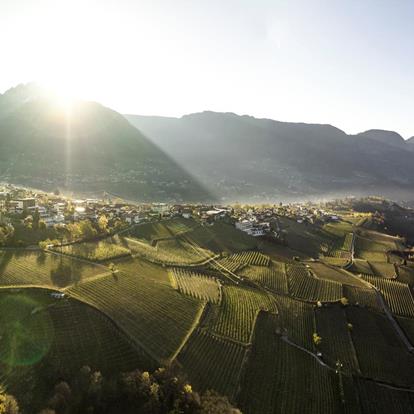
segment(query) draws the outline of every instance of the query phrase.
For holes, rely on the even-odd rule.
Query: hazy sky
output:
[[[0,93],[16,84],[33,80],[46,82],[67,92],[88,99],[96,100],[121,112],[177,116],[187,113],[205,110],[227,111],[287,121],[331,123],[351,134],[371,128],[394,129],[407,138],[414,134],[414,0],[162,0],[65,0],[0,0]]]

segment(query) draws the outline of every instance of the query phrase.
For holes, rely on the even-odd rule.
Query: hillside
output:
[[[281,122],[227,113],[203,112],[176,118],[152,117],[129,115],[125,117],[181,165],[185,165],[211,192],[226,199],[248,200],[259,201],[264,199],[309,197],[319,195],[378,193],[390,194],[395,197],[412,192],[414,166],[413,157],[405,142],[398,134],[385,131],[370,131],[357,135],[348,135],[333,126],[325,125]]]
[[[204,226],[194,220],[176,218],[137,225],[127,234],[107,238],[104,242],[130,249],[132,255],[114,259],[116,271],[109,270],[110,261],[95,263],[91,257],[71,258],[65,254],[60,260],[71,260],[74,277],[64,285],[49,277],[59,260],[60,253],[8,251],[0,257],[0,331],[4,345],[0,352],[0,387],[16,397],[24,413],[36,412],[46,403],[53,409],[56,402],[47,398],[54,384],[63,380],[76,387],[76,376],[85,371],[85,365],[113,380],[121,372],[169,367],[199,392],[214,390],[227,397],[245,413],[257,414],[277,412],[290,413],[409,413],[414,411],[414,347],[414,264],[388,252],[404,248],[403,239],[367,229],[366,213],[355,216],[353,211],[342,210],[340,221],[326,224],[306,224],[287,219],[279,223],[288,234],[288,247],[308,256],[308,244],[314,245],[313,260],[293,260],[283,254],[287,246],[270,242],[264,252],[265,241],[255,239],[220,221],[211,226]],[[85,243],[81,242],[71,255],[78,256]],[[332,265],[337,258],[345,259],[341,265]],[[87,242],[98,247],[102,240]],[[102,413],[120,412],[100,409]]]
[[[157,200],[205,199],[210,197],[193,178],[134,127],[120,114],[97,103],[92,102],[76,101],[67,106],[35,85],[19,85],[0,96],[0,180],[22,184],[44,189],[58,188],[86,192],[108,191],[133,199],[142,201]]]

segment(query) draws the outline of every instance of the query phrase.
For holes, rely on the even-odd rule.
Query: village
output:
[[[105,194],[100,198],[88,198],[78,199],[62,195],[57,191],[50,193],[25,188],[9,184],[0,185],[0,226],[11,231],[13,226],[20,225],[30,228],[35,220],[35,229],[52,229],[61,228],[76,223],[88,221],[96,226],[102,220],[115,232],[137,224],[176,217],[191,218],[205,225],[210,225],[217,221],[221,220],[254,237],[265,237],[283,242],[286,231],[281,223],[282,218],[289,219],[301,224],[322,224],[340,219],[335,213],[333,203],[302,203],[250,205],[236,204],[226,206],[220,205],[190,204],[146,203],[133,203]]]

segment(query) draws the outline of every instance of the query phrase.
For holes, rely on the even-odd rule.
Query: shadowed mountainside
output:
[[[356,135],[349,135],[330,125],[280,122],[268,119],[259,119],[249,116],[241,116],[231,113],[202,112],[175,118],[126,115],[127,119],[142,131],[161,148],[179,163],[186,166],[199,180],[213,192],[228,199],[250,200],[282,197],[286,198],[308,197],[312,195],[382,193],[411,193],[414,182],[414,160],[408,144],[395,132],[372,130]]]
[[[134,127],[120,114],[97,103],[91,102],[77,101],[67,104],[44,92],[36,84],[19,85],[0,96],[0,180],[47,189],[60,188],[77,191],[92,192],[109,191],[128,198],[142,201],[161,200],[204,200],[212,198],[189,174]]]

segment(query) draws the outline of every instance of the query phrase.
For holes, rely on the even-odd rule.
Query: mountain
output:
[[[393,131],[380,130],[376,129],[372,129],[356,135],[360,137],[366,138],[377,141],[382,144],[395,146],[401,148],[406,148],[406,143],[404,139],[397,133]]]
[[[185,165],[211,192],[224,200],[246,200],[256,201],[270,199],[308,198],[312,196],[377,193],[395,196],[412,193],[414,181],[414,159],[409,147],[397,133],[374,130],[356,135],[349,135],[330,125],[280,122],[268,119],[259,119],[249,116],[241,116],[231,113],[202,112],[175,118],[126,115],[127,119],[181,165]]]
[[[182,168],[134,127],[120,114],[95,102],[74,101],[68,106],[34,84],[20,85],[0,96],[0,180],[46,189],[58,188],[83,192],[96,192],[106,191],[131,199],[144,201],[203,200],[211,198],[207,192]]]
[[[414,151],[414,137],[409,138],[406,142],[407,143],[410,150]]]

